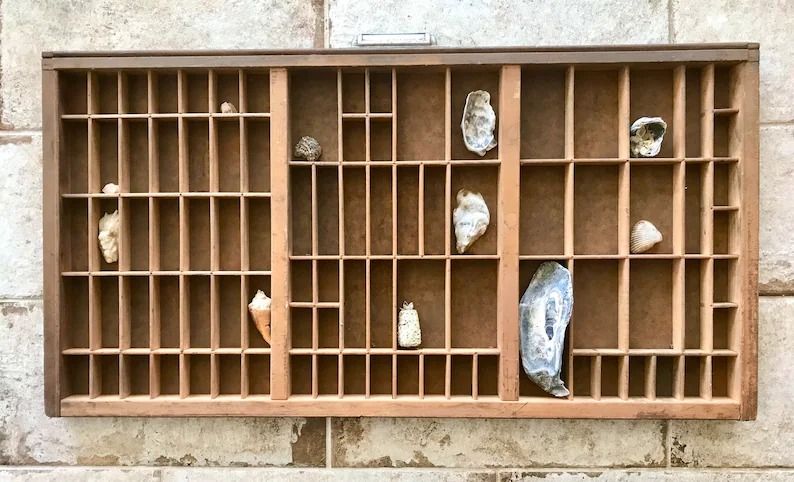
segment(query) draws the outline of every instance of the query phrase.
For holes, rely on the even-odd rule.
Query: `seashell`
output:
[[[105,213],[99,221],[98,228],[99,228],[98,239],[103,256],[107,263],[114,263],[118,261],[118,239],[120,226],[119,213],[117,209],[111,214]]]
[[[495,112],[490,104],[490,93],[481,89],[468,93],[465,105],[461,125],[462,133],[464,142],[468,150],[482,156],[497,145],[494,135],[496,120]]]
[[[413,303],[408,302],[404,302],[399,312],[398,321],[398,343],[401,348],[417,348],[421,343],[421,328],[418,313],[414,308]]]
[[[220,107],[221,113],[227,114],[232,113],[237,113],[238,111],[236,107],[232,103],[228,102],[223,102]]]
[[[666,122],[661,117],[642,117],[633,122],[630,128],[630,149],[632,157],[653,157],[659,154],[667,126]]]
[[[646,220],[639,220],[632,228],[630,236],[630,250],[632,254],[642,253],[649,250],[655,245],[662,241],[663,237],[659,230],[650,222]]]
[[[456,198],[459,205],[453,210],[453,218],[456,240],[456,246],[458,253],[462,254],[478,239],[485,233],[490,221],[490,216],[488,208],[481,194],[472,192],[465,189],[458,190]]]
[[[519,304],[520,326],[520,347],[522,368],[527,376],[544,391],[556,397],[566,397],[569,393],[560,377],[566,329],[571,318],[573,303],[573,292],[570,272],[566,268],[555,262],[544,262],[539,266],[522,297]]]
[[[296,159],[304,159],[308,161],[315,161],[321,158],[322,150],[320,143],[315,138],[308,136],[302,136],[294,148],[294,155]]]
[[[102,188],[102,192],[106,194],[117,194],[121,191],[118,185],[114,183],[108,183]]]
[[[248,309],[254,322],[254,323],[264,340],[269,344],[271,343],[271,306],[272,300],[263,291],[259,290],[248,305]]]

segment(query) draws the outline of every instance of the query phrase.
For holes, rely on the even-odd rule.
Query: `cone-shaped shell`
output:
[[[248,306],[249,312],[258,330],[265,341],[271,345],[271,299],[260,290],[258,290],[256,294]]]
[[[470,151],[482,156],[497,145],[494,133],[496,122],[496,115],[490,103],[490,93],[482,90],[476,90],[468,94],[465,105],[461,124],[462,134],[465,146]]]
[[[636,223],[631,230],[630,241],[630,250],[632,254],[642,253],[649,250],[655,245],[662,241],[663,237],[660,231],[650,222],[646,220],[641,220]]]

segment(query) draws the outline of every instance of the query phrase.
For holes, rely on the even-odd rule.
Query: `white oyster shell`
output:
[[[662,241],[663,237],[660,231],[650,222],[646,220],[639,220],[632,228],[630,236],[630,250],[632,254],[642,253],[649,250],[655,245]]]
[[[98,228],[99,228],[98,239],[103,257],[107,263],[114,263],[118,261],[118,240],[120,224],[119,213],[117,209],[112,213],[105,213],[99,221]]]
[[[248,306],[248,308],[255,325],[263,338],[268,344],[271,344],[271,305],[272,301],[262,290],[258,290]]]
[[[485,233],[490,221],[490,216],[488,208],[481,194],[472,192],[465,189],[458,190],[456,197],[458,204],[453,213],[453,218],[456,240],[456,246],[458,253],[462,254],[478,239]]]
[[[230,102],[223,102],[220,107],[221,113],[227,114],[230,113],[237,113],[238,111],[234,104]]]
[[[630,128],[630,149],[632,157],[655,157],[660,151],[667,125],[665,121],[660,117],[642,117],[633,122]]]
[[[570,272],[566,268],[555,262],[544,262],[539,266],[522,297],[519,304],[520,326],[520,347],[522,368],[527,376],[544,391],[556,397],[564,397],[570,394],[560,377],[566,329],[571,317],[573,305],[573,292]]]
[[[118,185],[114,183],[108,183],[102,188],[102,192],[106,194],[116,194],[120,192],[120,189]]]
[[[421,328],[418,313],[414,308],[412,303],[408,302],[404,302],[402,307],[399,312],[398,321],[398,343],[401,348],[417,348],[421,343]]]
[[[465,105],[461,125],[462,133],[464,142],[468,150],[482,156],[497,145],[494,135],[494,131],[496,123],[496,117],[493,108],[490,103],[490,96],[489,92],[481,90],[476,90],[468,94]]]
[[[294,155],[296,159],[304,159],[308,161],[315,161],[321,158],[322,150],[320,143],[315,138],[308,136],[302,136],[294,147]]]

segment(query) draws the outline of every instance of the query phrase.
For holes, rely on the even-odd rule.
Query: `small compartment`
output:
[[[704,359],[699,357],[685,357],[684,391],[684,397],[700,397],[700,392],[701,374],[703,367]]]
[[[410,69],[402,69],[397,72],[397,135],[396,143],[397,160],[439,160],[445,158],[445,118],[446,76],[444,70]]]
[[[408,395],[417,396],[419,393],[419,356],[415,355],[402,355],[397,357],[397,395]]]
[[[566,75],[565,71],[560,69],[550,70],[543,70],[524,68],[521,74],[521,135],[520,158],[525,159],[561,159],[565,157],[565,89]]]
[[[445,254],[447,221],[446,200],[446,167],[440,166],[424,166],[424,224],[422,228],[424,232],[424,254],[439,255]]]
[[[157,100],[156,111],[160,113],[174,113],[178,112],[178,96],[178,76],[176,72],[161,72],[156,75],[156,86],[155,99]]]
[[[339,261],[335,260],[317,260],[318,268],[318,300],[321,302],[339,302]]]
[[[397,300],[400,305],[405,301],[414,303],[414,307],[417,311],[420,319],[422,332],[422,348],[443,348],[445,344],[445,315],[444,311],[445,283],[445,263],[441,260],[399,260],[397,271]],[[453,321],[455,321],[454,313],[455,308],[453,302]],[[487,323],[487,320],[480,320],[480,323]],[[465,343],[465,338],[459,341]]]
[[[261,290],[268,295],[272,294],[271,289],[270,276],[246,276],[244,279],[244,286],[247,293],[244,299],[245,306],[241,306],[245,320],[247,333],[248,337],[247,346],[251,348],[268,348],[269,346],[256,327],[247,309],[247,305],[253,298],[258,290]]]
[[[685,321],[684,325],[685,329],[685,349],[701,349],[700,332],[701,300],[701,289],[702,263],[700,260],[688,259],[685,262]]]
[[[592,370],[595,362],[594,357],[578,356],[574,358],[573,389],[575,397],[588,397],[593,396],[592,389]],[[542,396],[547,396],[544,392],[525,377],[522,371],[522,381],[526,379],[528,383],[532,385]]]
[[[536,167],[523,166],[521,170],[519,236],[519,253],[523,255],[533,255],[562,254],[564,250],[565,177],[565,168],[540,166]]]
[[[446,364],[447,356],[443,355],[424,355],[424,392],[425,396],[441,396],[445,395]]]
[[[365,83],[366,77],[364,71],[346,71],[342,73],[342,108],[344,113],[363,113],[366,111],[365,96]]]
[[[732,199],[731,190],[735,178],[736,180],[736,172],[737,166],[733,163],[724,163],[718,162],[714,164],[714,179],[713,202],[713,206],[730,206],[735,205],[736,201]]]
[[[62,325],[66,328],[63,330],[64,338],[63,344],[65,348],[89,348],[89,298],[88,277],[67,277],[63,279],[63,298],[65,306],[63,313]]]
[[[614,166],[576,166],[575,171],[574,194],[574,250],[576,254],[614,254],[618,252],[618,168]]]
[[[715,158],[728,157],[738,157],[740,146],[736,135],[735,134],[737,126],[736,114],[724,115],[715,116],[714,121],[714,140],[713,153]]]
[[[313,287],[313,276],[312,263],[315,261],[302,261],[292,260],[290,266],[290,289],[291,301],[296,302],[309,302],[313,301],[313,295],[312,291]]]
[[[89,146],[87,121],[73,120],[65,120],[61,123],[63,140],[69,140],[60,143],[61,166],[60,171],[60,184],[64,193],[89,193],[88,178],[88,152]],[[100,190],[91,185],[92,190]]]
[[[373,395],[392,395],[392,377],[393,361],[391,355],[370,355],[370,393]]]
[[[453,355],[451,358],[452,367],[451,368],[451,395],[466,396],[472,396],[472,357],[468,355]]]
[[[629,357],[629,397],[645,397],[646,371],[650,358],[648,357]]]
[[[734,285],[737,281],[736,272],[736,260],[728,259],[715,259],[713,262],[714,275],[713,276],[713,296],[714,302],[736,302],[734,295]]]
[[[117,277],[113,276],[102,276],[91,279],[95,284],[95,297],[99,299],[100,305],[100,317],[98,321],[101,325],[101,348],[119,348],[119,282]]]
[[[212,107],[212,112],[221,112],[221,103],[228,102],[232,103],[239,111],[241,106],[240,102],[239,87],[240,83],[237,71],[222,71],[215,72],[216,92],[216,97],[217,104]]]
[[[125,355],[123,359],[130,395],[149,395],[149,355]]]
[[[715,66],[714,73],[714,108],[730,108],[734,107],[732,100],[734,95],[735,73],[735,66],[723,65],[725,66]]]
[[[220,395],[239,395],[241,392],[241,355],[220,354],[215,356],[217,367],[218,387]]]
[[[119,203],[118,198],[93,198],[88,201],[93,204],[93,221],[97,231],[87,234],[93,237],[98,236],[98,225],[103,216],[107,214],[111,214],[115,212],[119,209]],[[120,269],[118,261],[111,263],[107,263],[102,253],[101,247],[98,242],[95,245],[97,249],[94,253],[89,253],[89,256],[95,256],[99,261],[99,266],[101,271],[117,271]],[[120,225],[119,238],[119,260],[122,258],[121,250],[124,249],[123,243],[123,239],[126,239],[125,226]]]
[[[160,379],[160,395],[179,395],[179,390],[180,369],[179,364],[179,355],[161,355],[154,358],[159,361]]]
[[[152,300],[155,309],[158,310],[156,315],[159,319],[160,330],[159,337],[159,347],[164,348],[178,348],[180,345],[180,289],[178,276],[155,276],[152,281],[156,283],[155,290],[157,298]]]
[[[251,192],[270,192],[270,126],[268,120],[261,120],[245,119],[246,133],[246,158],[248,174],[248,184],[247,189]]]
[[[363,355],[344,355],[343,360],[344,388],[344,394],[348,395],[364,395],[366,390],[366,357]]]
[[[674,375],[676,372],[676,366],[680,362],[678,358],[669,356],[657,356],[656,377],[656,394],[657,398],[668,398],[673,396]]]
[[[61,71],[59,74],[59,80],[60,102],[62,113],[71,115],[78,114],[87,114],[87,73],[83,71]]]
[[[290,357],[290,382],[292,395],[310,395],[312,392],[312,355],[302,355],[298,356],[294,355]]]
[[[156,142],[157,164],[157,176],[159,185],[156,190],[160,192],[180,192],[179,171],[179,137],[178,124],[176,120],[155,119],[154,123],[156,135]]]
[[[187,97],[187,112],[194,113],[206,113],[210,112],[209,99],[209,75],[207,71],[187,72],[186,77],[187,89],[186,93]]]
[[[577,70],[575,74],[574,96],[574,157],[579,158],[618,158],[618,72],[614,70],[587,71]],[[619,126],[627,129],[631,126]]]
[[[495,166],[453,166],[452,171],[450,203],[450,216],[457,205],[456,196],[460,189],[464,189],[481,194],[489,210],[490,220],[487,231],[466,250],[466,254],[476,255],[481,254],[497,254],[498,223],[499,168]],[[450,249],[452,253],[456,253],[456,241],[454,233],[454,225],[451,224]]]
[[[98,376],[101,395],[119,395],[119,357],[116,355],[102,355],[100,356],[94,356],[95,364],[98,371]]]
[[[156,260],[152,267],[153,270],[170,271],[176,271],[180,269],[180,238],[181,234],[180,229],[176,229],[180,226],[180,217],[179,200],[175,198],[170,199],[166,198],[153,199],[156,212],[157,225],[155,226],[157,237],[156,256],[152,259]]]
[[[390,113],[393,111],[392,106],[392,71],[374,71],[370,70],[370,112],[375,113]]]
[[[136,271],[147,271],[149,268],[149,200],[145,198],[129,198],[122,200],[124,223],[122,231],[126,230],[127,234],[125,241],[129,242],[128,250],[129,258],[129,269]],[[121,248],[124,249],[123,242]]]
[[[397,172],[397,254],[419,254],[419,243],[418,236],[420,227],[418,223],[419,211],[419,169],[415,167],[398,167]]]
[[[219,330],[219,343],[220,347],[224,347],[237,348],[241,347],[241,278],[237,276],[215,276],[214,280],[217,292],[218,299],[217,304],[218,308]],[[246,306],[249,300],[245,300]],[[255,329],[252,325],[251,329]]]
[[[498,260],[473,260],[457,259],[452,261],[451,276],[451,338],[452,346],[456,348],[495,348],[497,344],[497,305],[483,300],[497,300],[498,272]],[[436,303],[440,302],[444,298],[438,297]]]
[[[65,397],[73,395],[89,395],[89,356],[63,356],[63,371],[64,375],[61,379],[61,395]]]
[[[701,81],[702,70],[699,68],[691,67],[686,69],[685,107],[686,113],[686,158],[697,158],[702,156],[701,119],[702,102]]]
[[[218,248],[219,268],[223,271],[239,271],[241,268],[241,237],[240,200],[237,198],[216,198],[212,201],[216,203],[216,213],[215,217],[218,224],[217,234],[218,236]]]
[[[381,168],[370,168],[370,218],[371,222],[370,249],[372,255],[392,255],[392,230],[393,226],[392,207],[392,170],[389,166]],[[347,230],[344,235],[347,237]]]
[[[318,344],[319,348],[339,348],[339,331],[340,327],[339,318],[339,310],[336,308],[327,308],[323,307],[318,309]]]
[[[125,113],[140,114],[144,114],[148,112],[148,75],[144,72],[131,72],[122,74],[122,80],[124,88],[123,108]]]
[[[728,397],[730,393],[734,378],[734,372],[736,368],[736,357],[712,356],[712,397]]]
[[[344,347],[349,348],[364,348],[366,344],[366,317],[367,313],[366,286],[366,265],[364,260],[344,260]]]
[[[393,304],[392,293],[392,260],[371,260],[370,265],[370,316],[371,320],[370,335],[372,348],[391,348],[393,344],[393,320],[396,315],[396,310]]]
[[[673,309],[672,290],[673,269],[671,260],[630,260],[630,291],[629,295],[630,305],[629,315],[630,319],[630,348],[650,348],[663,349],[672,348],[672,313]]]
[[[366,129],[366,119],[360,118],[346,118],[343,124],[343,162],[361,162],[367,160]]]
[[[313,323],[312,316],[313,310],[310,308],[293,308],[290,309],[291,337],[291,348],[312,348],[312,337]]]
[[[244,355],[247,365],[248,387],[249,395],[270,394],[270,359],[269,355]]]
[[[99,186],[91,186],[91,188],[100,191],[107,183],[122,184],[119,178],[118,137],[118,129],[119,125],[117,120],[99,120],[94,122],[95,134],[97,138],[91,140],[93,149],[98,149],[98,158],[93,161],[99,163]]]
[[[349,255],[362,255],[366,253],[366,221],[366,185],[365,170],[361,168],[345,168],[343,174],[344,214],[344,254]],[[293,216],[293,226],[296,221]]]
[[[217,150],[218,162],[218,190],[225,192],[237,192],[241,191],[240,178],[240,126],[239,119],[224,119],[216,120],[215,124],[218,146]]]
[[[318,393],[321,395],[337,395],[339,392],[338,375],[339,365],[338,357],[334,355],[319,355],[317,358],[317,379]]]
[[[189,260],[188,266],[191,271],[210,271],[210,251],[211,247],[210,236],[210,214],[209,199],[192,198],[185,200],[187,211],[189,230],[188,228]]]
[[[713,348],[719,350],[719,349],[734,350],[738,349],[735,342],[737,312],[737,308],[717,308],[713,310]]]
[[[268,71],[255,71],[247,71],[243,74],[245,78],[245,95],[246,101],[245,112],[258,113],[266,113],[270,111],[270,81]]]
[[[189,391],[191,395],[210,395],[211,369],[210,355],[186,355],[185,358],[189,366]]]
[[[499,363],[499,356],[490,356],[479,355],[477,361],[478,371],[477,375],[478,385],[478,396],[494,396],[498,395]]]
[[[490,103],[498,120],[493,134],[498,138],[499,112],[499,81],[500,75],[499,71],[488,68],[454,68],[451,73],[451,115],[453,126],[462,118],[468,93],[478,90],[487,91],[490,95]],[[499,144],[482,156],[468,150],[465,145],[461,128],[452,127],[451,132],[451,153],[452,159],[498,159]],[[399,110],[399,116],[404,114]]]
[[[271,219],[270,200],[266,198],[249,198],[242,201],[246,204],[247,230],[245,234],[248,238],[247,246],[248,250],[249,266],[250,270],[257,270],[262,271],[271,269]]]
[[[302,136],[311,136],[319,142],[322,148],[322,161],[338,161],[338,119],[337,76],[335,70],[327,70],[300,70],[290,71],[289,104],[291,127],[290,125],[291,140],[290,145],[294,146]]]
[[[123,186],[123,191],[136,192],[149,192],[149,156],[148,123],[144,120],[122,120],[122,127],[124,132],[123,159],[125,177],[128,177],[127,185]]]
[[[702,174],[704,166],[691,164],[686,166],[685,191],[685,252],[688,254],[697,254],[701,252],[701,217],[702,201],[701,197],[702,187]]]
[[[632,69],[630,76],[630,122],[632,123],[640,117],[660,117],[666,122],[669,135],[662,144],[659,154],[654,157],[667,158],[673,158],[673,133],[675,129],[673,111],[673,71],[666,69],[656,69],[640,70]],[[630,126],[624,127],[629,130]]]
[[[312,255],[312,221],[313,215],[311,198],[312,194],[311,171],[308,167],[296,167],[290,169],[290,227],[291,255]]]
[[[615,356],[602,356],[601,375],[601,397],[617,397],[619,390],[620,368],[621,363],[623,363],[623,357]]]
[[[733,233],[736,232],[736,219],[737,211],[714,211],[713,224],[713,253],[718,255],[733,254],[738,255],[738,248],[734,239]]]
[[[150,344],[149,326],[150,322],[149,315],[150,309],[149,286],[149,280],[148,276],[130,276],[122,278],[122,282],[125,290],[124,296],[127,306],[124,307],[129,318],[129,337],[130,347],[135,348],[147,348]]]
[[[576,295],[571,324],[573,328],[573,347],[578,348],[616,348],[618,341],[618,262],[610,260],[576,260],[573,279],[573,290]]]
[[[187,284],[189,318],[190,348],[210,348],[210,342],[211,322],[210,320],[211,312],[210,299],[211,301],[210,276],[186,276],[183,281]]]
[[[339,203],[338,168],[318,167],[316,173],[316,178],[317,234],[318,255],[334,255],[339,254],[339,242],[340,238],[339,225]]]
[[[84,199],[62,199],[61,204],[61,268],[65,271],[88,271],[88,247],[89,243],[88,236],[88,202]]]
[[[209,192],[209,125],[207,120],[188,120],[185,124],[186,128],[187,142],[188,184],[190,192]]]
[[[673,165],[656,165],[642,166],[632,165],[630,179],[630,223],[632,227],[641,220],[648,220],[662,233],[662,241],[644,253],[650,254],[665,253],[672,253],[673,223]]]
[[[392,161],[392,121],[389,119],[370,118],[370,161]]]
[[[118,113],[119,96],[118,93],[118,73],[114,72],[93,72],[95,82],[93,86],[94,90],[92,99],[94,103],[92,113],[105,114],[114,114]]]

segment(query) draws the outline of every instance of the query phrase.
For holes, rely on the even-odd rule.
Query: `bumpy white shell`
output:
[[[497,145],[494,135],[494,131],[496,123],[496,117],[493,108],[490,104],[490,95],[488,91],[478,90],[469,93],[466,100],[461,125],[462,133],[464,142],[468,150],[482,156]]]
[[[226,113],[224,114],[233,113],[237,113],[238,111],[236,107],[232,103],[228,102],[223,102],[220,107],[221,113]]]
[[[320,143],[315,138],[308,136],[302,136],[294,148],[294,155],[296,159],[304,159],[308,161],[315,161],[321,158],[322,150]]]
[[[98,229],[99,227],[98,239],[103,256],[107,263],[114,263],[118,261],[118,240],[120,224],[118,209],[111,213],[106,213],[99,221]]]
[[[421,343],[421,328],[418,313],[414,308],[413,303],[405,302],[399,312],[398,321],[398,343],[401,348],[417,348]]]
[[[269,344],[271,343],[271,305],[272,301],[263,291],[258,290],[248,306],[249,312],[258,330],[265,341]]]
[[[106,194],[116,194],[120,192],[120,189],[118,185],[114,183],[108,183],[102,188],[102,192]]]
[[[478,239],[485,233],[490,221],[490,216],[488,208],[481,194],[472,192],[465,189],[458,190],[456,198],[459,205],[453,210],[453,218],[456,240],[456,246],[458,253],[462,254]]]
[[[650,222],[646,220],[640,220],[632,227],[630,238],[630,250],[632,254],[642,253],[652,248],[653,246],[662,241],[663,237],[659,230]]]
[[[630,128],[630,148],[632,157],[653,157],[659,154],[667,126],[666,122],[661,117],[642,117],[633,122]]]

